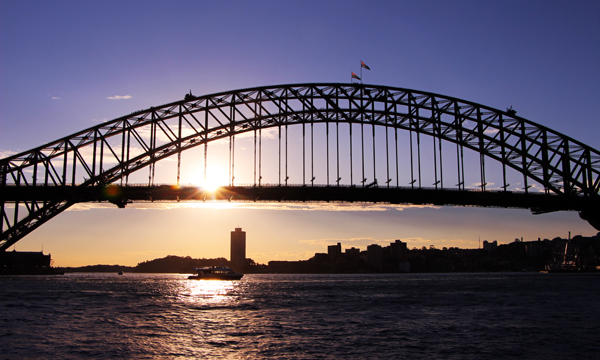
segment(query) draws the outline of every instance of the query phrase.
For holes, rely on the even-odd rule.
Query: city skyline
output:
[[[201,4],[185,1],[174,7],[161,2],[137,3],[105,2],[101,3],[45,2],[0,2],[0,110],[0,154],[2,158],[129,113],[178,100],[191,90],[195,96],[261,85],[318,82],[349,82],[351,71],[359,75],[361,60],[371,68],[362,73],[363,82],[416,89],[455,97],[502,109],[513,107],[520,116],[560,132],[593,147],[600,148],[600,127],[593,106],[600,89],[600,72],[597,66],[600,51],[599,4],[590,1],[542,6],[533,2],[474,3],[425,1],[418,4],[386,2],[368,6],[360,2],[314,2]],[[74,266],[104,263],[132,265],[150,258],[176,254],[205,257],[226,256],[230,229],[240,226],[248,232],[247,256],[257,261],[301,259],[326,242],[365,248],[372,243],[385,244],[399,238],[413,248],[423,246],[477,248],[478,239],[506,243],[522,237],[526,240],[572,235],[594,236],[597,231],[571,211],[533,216],[528,210],[438,207],[388,206],[373,204],[180,204],[132,204],[123,210],[109,204],[79,204],[39,228],[15,245],[18,251],[49,251],[58,266]],[[202,171],[193,161],[185,163],[191,178],[199,178]]]

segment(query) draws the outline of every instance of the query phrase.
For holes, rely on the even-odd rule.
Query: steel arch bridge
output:
[[[537,213],[564,210],[578,211],[581,217],[600,230],[600,152],[576,140],[516,115],[512,108],[504,111],[444,95],[395,87],[357,84],[314,83],[256,87],[201,96],[186,95],[183,100],[137,112],[106,122],[25,152],[0,160],[0,250],[4,250],[47,221],[76,203],[86,201],[110,201],[122,207],[131,200],[167,200],[206,199],[206,192],[180,187],[181,153],[193,148],[204,146],[204,174],[206,178],[208,144],[219,141],[229,142],[229,183],[221,198],[237,200],[294,201],[362,201],[396,203],[424,203],[528,208]],[[235,186],[235,139],[245,133],[254,133],[253,182],[248,186]],[[302,128],[302,182],[297,187],[288,183],[288,134],[291,128]],[[261,143],[263,130],[277,133],[278,150],[276,159],[278,179],[269,184],[263,180],[264,156]],[[166,189],[154,184],[156,163],[164,159],[177,157],[177,187]],[[128,186],[129,176],[144,168],[148,168],[148,184],[145,188]],[[315,184],[315,153],[318,159],[326,157],[326,183]],[[492,188],[486,164],[496,166],[500,185]],[[477,185],[470,189],[465,180],[472,172],[468,167],[477,167]],[[315,151],[314,129],[319,126],[325,133],[316,144],[323,149]],[[511,186],[508,178],[515,172],[521,178],[519,187]],[[372,149],[365,150],[365,126],[368,138],[372,128]],[[400,172],[410,174],[410,181],[404,186],[400,185]],[[477,154],[475,161],[465,161],[465,151]],[[434,180],[432,186],[424,187],[425,172]],[[426,170],[422,168],[422,158],[426,152],[430,160]],[[432,139],[431,146],[424,147],[424,139]],[[407,134],[407,140],[399,140],[399,134]],[[406,169],[400,171],[400,163],[406,163]],[[387,179],[378,183],[377,176]],[[447,186],[449,179],[456,185]],[[356,139],[360,133],[360,147]]]

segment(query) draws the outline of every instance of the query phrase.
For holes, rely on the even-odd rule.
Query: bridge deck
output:
[[[0,193],[0,202],[35,201],[44,202],[69,200],[73,202],[100,202],[107,201],[122,207],[131,202],[148,201],[235,201],[284,202],[322,202],[406,204],[429,205],[469,206],[531,209],[535,213],[566,210],[581,211],[598,207],[592,199],[581,196],[566,196],[551,194],[502,191],[446,190],[423,188],[340,186],[226,186],[211,192],[194,186],[177,187],[168,185],[146,186],[136,185],[132,186],[103,186],[89,187],[67,186],[5,186]]]

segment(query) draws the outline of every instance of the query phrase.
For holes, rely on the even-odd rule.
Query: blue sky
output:
[[[372,69],[363,73],[365,83],[403,87],[443,94],[502,109],[512,106],[520,115],[599,149],[600,122],[595,107],[600,90],[600,3],[596,1],[319,1],[98,1],[0,1],[0,157],[23,151],[133,111],[178,100],[191,90],[198,95],[255,86],[311,82],[350,82],[350,71],[359,72],[361,59]],[[228,256],[229,231],[239,225],[249,232],[248,256],[257,260],[306,258],[307,254],[326,250],[324,244],[339,242],[345,247],[390,242],[398,238],[408,242],[410,247],[423,245],[477,247],[478,238],[507,243],[522,235],[525,240],[574,234],[593,235],[596,231],[573,212],[532,216],[528,211],[479,209],[382,209],[378,211],[350,211],[228,208],[132,209],[120,210],[108,208],[64,212],[17,244],[17,250],[40,250],[51,252],[58,265],[80,265],[92,263],[119,263],[128,265],[169,254],[199,257]]]

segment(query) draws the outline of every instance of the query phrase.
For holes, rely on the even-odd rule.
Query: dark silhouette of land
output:
[[[93,265],[78,267],[69,267],[61,268],[63,272],[67,273],[80,272],[108,273],[129,272],[133,272],[134,267],[129,266],[117,265],[103,265]]]
[[[518,272],[522,271],[575,272],[585,272],[600,271],[600,233],[592,237],[575,236],[571,239],[556,238],[531,241],[524,241],[517,239],[512,243],[498,245],[496,241],[490,242],[484,240],[482,249],[462,249],[453,247],[439,249],[434,246],[409,249],[406,243],[397,240],[388,246],[371,245],[365,250],[349,248],[342,252],[341,244],[329,245],[326,253],[318,253],[309,259],[296,261],[271,261],[267,264],[258,264],[249,258],[244,268],[233,270],[246,273],[403,273],[488,272]],[[233,266],[226,258],[200,259],[170,255],[166,257],[142,262],[133,267],[114,265],[100,265],[60,269],[65,272],[116,272],[120,271],[142,273],[193,273],[192,269],[205,266]]]
[[[118,265],[96,265],[77,267],[69,267],[61,268],[65,273],[82,272],[100,272],[117,273],[120,271],[134,273],[193,273],[192,269],[207,266],[217,266],[224,265],[230,267],[230,263],[226,258],[198,259],[194,259],[189,256],[183,257],[170,255],[166,257],[142,262],[137,264],[135,267]],[[251,267],[256,264],[250,259],[247,259]]]
[[[438,248],[434,246],[409,249],[406,244],[398,240],[388,246],[370,245],[365,252],[352,247],[341,253],[341,244],[328,246],[328,253],[319,253],[306,261],[270,261],[267,267],[267,272],[282,273],[400,273],[404,272],[421,273],[466,272],[546,271],[550,272],[567,271],[600,271],[600,232],[596,236],[588,237],[576,236],[571,239],[558,238],[524,242],[518,239],[508,244],[498,245],[496,241],[490,242],[484,240],[482,249]]]

